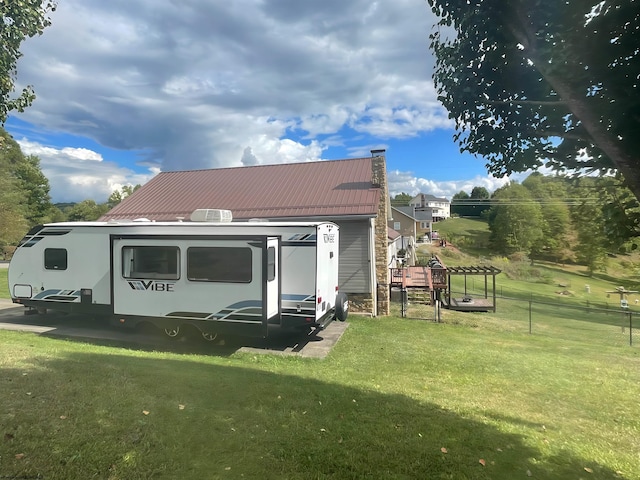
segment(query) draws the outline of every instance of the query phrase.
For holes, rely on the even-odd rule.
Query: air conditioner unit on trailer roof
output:
[[[226,223],[232,222],[232,213],[230,210],[218,209],[196,209],[190,216],[191,221],[196,222]]]

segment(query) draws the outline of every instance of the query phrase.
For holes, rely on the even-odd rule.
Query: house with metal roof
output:
[[[371,157],[339,160],[188,171],[162,172],[141,187],[102,217],[103,221],[144,218],[154,221],[188,220],[195,209],[226,209],[232,212],[234,221],[248,221],[252,219],[303,221],[332,221],[340,226],[340,289],[349,296],[352,311],[358,311],[376,316],[389,314],[388,257],[388,236],[387,223],[390,217],[390,210],[384,150],[374,150]]]

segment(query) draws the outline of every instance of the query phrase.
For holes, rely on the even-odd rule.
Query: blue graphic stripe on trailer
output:
[[[283,300],[292,301],[306,301],[315,303],[315,295],[299,294],[283,294],[282,297]]]
[[[181,311],[171,312],[165,316],[172,317],[189,319],[210,320],[241,321],[250,321],[252,322],[261,321],[262,317],[262,302],[255,300],[248,300],[235,303],[215,313],[207,312],[191,312]]]
[[[65,297],[71,299],[70,301],[80,298],[80,290],[62,290],[50,289],[39,293],[31,298],[41,300],[50,300],[48,299],[60,300],[60,298],[53,298],[56,297]]]
[[[79,297],[67,296],[54,295],[44,298],[44,300],[48,301],[67,302],[69,302],[67,303],[79,301]]]
[[[33,246],[44,238],[45,237],[33,237],[25,242],[20,244],[19,247],[31,247]]]
[[[291,236],[284,241],[291,242],[315,242],[317,241],[317,237],[315,233],[299,233]]]
[[[40,230],[39,235],[48,236],[58,236],[67,234],[72,231],[70,230],[72,229],[63,229],[65,230],[57,229],[45,229],[41,231]]]
[[[262,307],[243,307],[245,308],[233,309],[235,310],[228,309],[224,309],[210,316],[209,318],[219,320],[225,320],[229,319],[238,320],[260,320],[262,317]]]

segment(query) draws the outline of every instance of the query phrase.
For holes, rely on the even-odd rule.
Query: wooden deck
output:
[[[402,268],[390,268],[389,281],[391,289],[398,288],[412,292],[424,291],[429,292],[432,300],[437,299],[441,301],[444,308],[457,311],[480,312],[496,311],[495,298],[495,275],[501,271],[492,267],[452,267],[448,268],[441,264],[435,267],[419,266],[410,266]],[[450,275],[465,275],[465,294],[466,298],[466,275],[483,275],[485,279],[485,292],[484,297],[474,297],[469,301],[463,301],[463,297],[455,298],[451,296]],[[493,278],[492,296],[490,294],[486,279],[490,274]]]
[[[457,311],[480,312],[496,311],[492,299],[486,298],[473,298],[471,302],[464,302],[462,298],[452,298],[450,300],[450,304],[447,304],[447,299],[443,298],[443,307]]]
[[[409,288],[424,288],[432,290],[433,286],[429,267],[421,266],[410,266],[412,267],[397,268],[391,269],[391,278],[390,282],[392,287]]]

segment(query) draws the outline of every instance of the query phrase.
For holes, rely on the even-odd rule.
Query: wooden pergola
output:
[[[447,268],[448,287],[446,293],[446,307],[453,310],[462,311],[496,311],[496,281],[495,277],[502,271],[492,266],[455,266]],[[467,276],[484,276],[484,298],[473,298],[468,295],[467,286]],[[452,275],[464,275],[464,295],[461,299],[452,297],[451,280]],[[492,276],[492,299],[489,298],[488,276]]]

